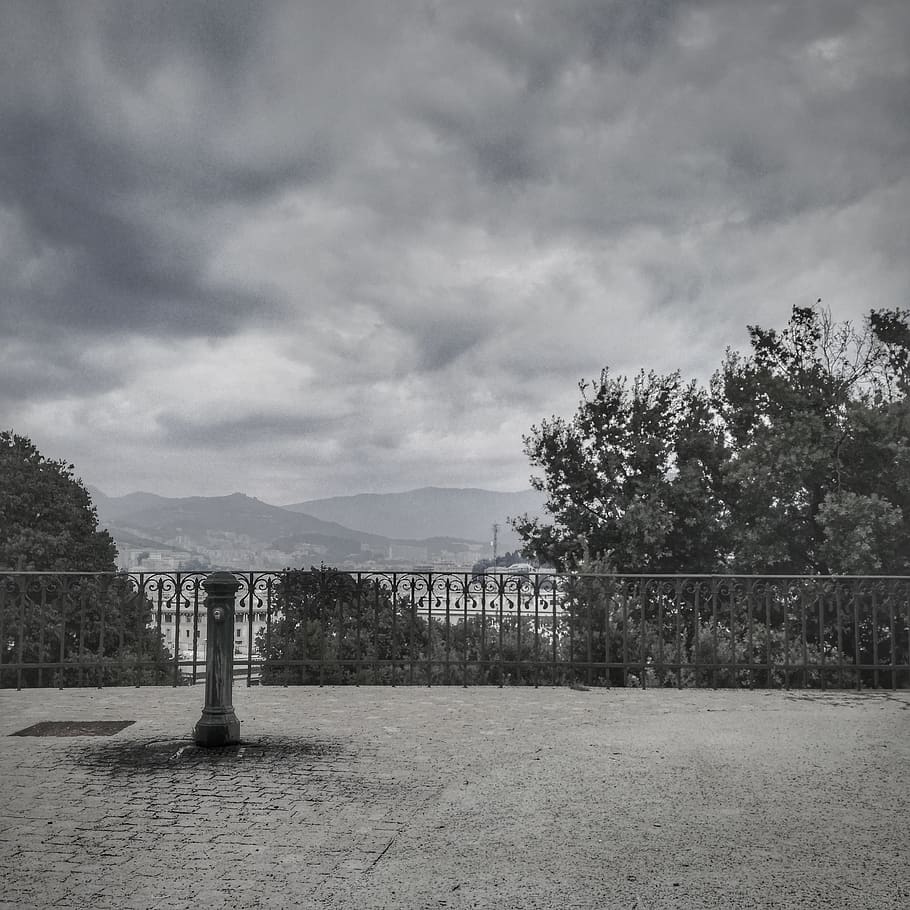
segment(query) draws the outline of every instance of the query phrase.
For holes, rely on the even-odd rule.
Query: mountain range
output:
[[[493,523],[498,525],[498,553],[517,548],[521,545],[507,519],[522,514],[542,514],[543,497],[532,489],[511,494],[480,490],[429,487],[400,493],[362,494],[309,501],[280,507],[237,492],[228,496],[171,498],[141,491],[111,498],[95,487],[89,489],[98,512],[100,525],[107,528],[117,542],[122,565],[156,559],[182,564],[230,565],[235,568],[267,568],[310,560],[342,565],[406,558],[419,562],[459,559],[463,561],[489,555]]]
[[[535,515],[542,513],[543,495],[534,490],[506,493],[474,489],[425,487],[399,493],[375,494],[369,493],[312,500],[283,506],[288,510],[313,516],[367,532],[395,539],[409,538],[417,539],[442,535],[487,543],[491,540],[493,523],[498,524],[498,535],[501,550],[517,549],[521,543],[508,522],[509,518],[527,513]]]

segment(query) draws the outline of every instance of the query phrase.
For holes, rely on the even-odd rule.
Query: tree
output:
[[[262,684],[468,684],[532,683],[544,675],[532,662],[546,659],[546,641],[530,614],[520,615],[517,605],[519,588],[529,587],[514,577],[464,584],[465,578],[442,577],[434,589],[404,581],[395,592],[378,578],[324,568],[284,572],[276,589],[276,615],[271,627],[261,633],[256,645],[263,656]],[[463,616],[461,602],[449,613],[442,605],[443,599],[481,598],[484,583],[489,601],[488,614]]]
[[[80,480],[74,477],[74,466],[63,461],[55,461],[44,458],[30,440],[11,431],[1,431],[0,436],[0,567],[30,571],[115,571],[116,548],[110,535],[97,527],[97,514],[88,492]]]
[[[307,570],[288,570],[282,575],[276,590],[277,617],[270,628],[260,633],[257,646],[263,655],[262,684],[337,684],[405,681],[405,664],[418,662],[427,653],[427,622],[413,613],[413,605],[404,600],[395,601],[390,591],[376,580],[323,567]]]
[[[533,428],[524,443],[532,465],[543,471],[530,482],[546,494],[550,521],[519,519],[514,523],[528,551],[561,567],[580,568],[598,563],[620,572],[899,573],[910,566],[910,311],[872,310],[860,331],[848,322],[836,324],[828,312],[817,306],[795,309],[783,332],[751,326],[749,357],[729,351],[707,390],[679,377],[640,373],[631,383],[604,370],[598,381],[581,383],[582,400],[574,419],[552,418]]]
[[[164,681],[167,656],[160,637],[149,625],[151,604],[115,572],[116,547],[108,532],[97,528],[97,515],[89,494],[69,463],[44,458],[30,440],[9,430],[0,432],[0,568],[0,613],[0,663],[29,666],[0,674],[0,685],[62,685],[89,682],[108,685]]]
[[[722,504],[716,494],[719,472],[726,458],[726,444],[712,412],[707,393],[694,383],[684,384],[678,373],[665,376],[641,372],[630,385],[624,377],[614,377],[605,369],[597,381],[579,383],[582,401],[572,421],[554,417],[533,428],[524,443],[532,465],[543,469],[543,476],[531,476],[532,486],[547,493],[547,508],[553,517],[551,523],[520,517],[513,525],[525,541],[524,550],[561,568],[579,568],[587,557],[607,558],[616,571],[708,571],[716,564],[722,543],[721,526]]]
[[[477,577],[483,575],[484,571],[490,567],[499,566],[507,567],[519,561],[521,556],[521,552],[516,550],[497,556],[495,560],[488,558],[484,558],[477,561],[473,564],[471,571],[472,577]]]
[[[794,309],[788,326],[782,333],[750,326],[753,354],[746,359],[730,351],[712,383],[715,407],[731,441],[730,454],[722,473],[721,495],[728,507],[729,568],[745,572],[812,573],[873,573],[902,571],[910,554],[910,425],[907,406],[907,320],[910,313],[872,311],[860,332],[849,322],[834,324],[829,312],[816,307]]]

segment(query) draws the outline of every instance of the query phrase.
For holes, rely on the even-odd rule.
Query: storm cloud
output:
[[[0,424],[32,437],[45,453],[74,462],[85,480],[114,495],[142,488],[170,496],[244,491],[273,502],[429,484],[521,489],[529,474],[520,439],[540,418],[573,410],[579,378],[651,367],[707,380],[727,346],[743,347],[748,323],[782,325],[792,307],[823,299],[837,317],[858,320],[872,306],[907,306],[910,191],[910,8],[902,1],[804,0],[793,3],[574,0],[566,3],[412,2],[9,2],[0,15]]]

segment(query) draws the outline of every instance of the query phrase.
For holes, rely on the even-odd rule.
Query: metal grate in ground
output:
[[[136,722],[132,720],[120,721],[82,721],[53,721],[39,722],[9,735],[16,736],[59,737],[94,736],[112,736]]]

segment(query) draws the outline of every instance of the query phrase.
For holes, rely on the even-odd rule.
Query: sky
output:
[[[256,2],[1,0],[0,19],[0,427],[28,436],[46,456],[72,461],[80,478],[114,496],[141,489],[169,496],[248,494],[276,504],[349,493],[399,491],[427,485],[523,490],[532,472],[521,439],[544,418],[575,412],[581,379],[652,369],[707,381],[728,348],[748,349],[748,324],[783,328],[792,308],[822,300],[837,319],[859,322],[871,307],[906,307],[910,285],[910,7],[906,0],[672,2],[668,0]]]

